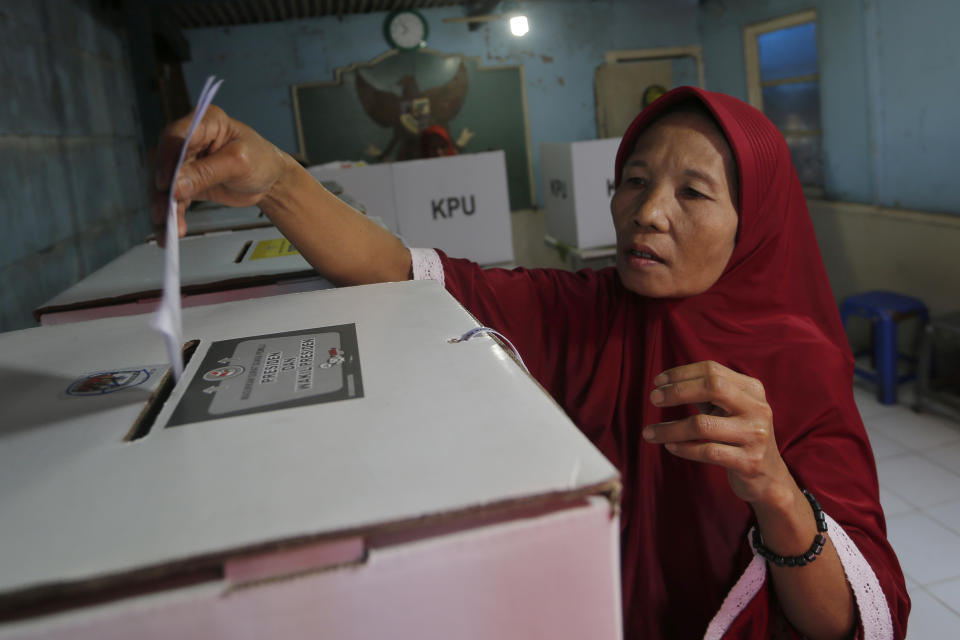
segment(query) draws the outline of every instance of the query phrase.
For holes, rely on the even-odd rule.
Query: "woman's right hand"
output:
[[[205,200],[218,202],[230,206],[250,206],[258,204],[295,161],[246,125],[231,118],[219,107],[211,105],[196,128],[188,146],[176,183],[173,187],[177,206],[178,234],[181,238],[186,232],[185,211],[192,200]],[[180,150],[190,125],[192,114],[167,126],[160,138],[155,160],[155,174],[150,191],[151,216],[159,239],[165,237],[161,232],[166,223],[170,184]]]

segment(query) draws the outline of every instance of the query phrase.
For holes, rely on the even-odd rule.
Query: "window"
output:
[[[744,32],[749,102],[765,113],[785,137],[801,182],[804,186],[823,188],[823,170],[820,105],[819,69],[817,47],[816,12],[812,10],[745,27]]]

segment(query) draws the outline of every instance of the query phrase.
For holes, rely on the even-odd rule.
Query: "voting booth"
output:
[[[180,240],[180,269],[183,307],[211,304],[234,300],[329,288],[333,285],[318,274],[276,228],[269,227],[186,237]],[[34,315],[43,326],[109,316],[150,313],[158,306],[163,286],[164,251],[152,241],[133,248],[34,310]]]
[[[620,138],[605,139],[568,143],[541,143],[540,147],[547,236],[566,246],[587,249],[616,246],[616,237],[610,210],[610,201],[615,189],[615,160]]]
[[[453,257],[469,259],[484,265],[514,261],[509,200],[503,151],[495,151],[393,163],[394,186],[400,234],[410,246],[442,249]]]
[[[187,236],[223,231],[270,227],[274,225],[269,218],[262,212],[258,206],[242,207],[230,207],[213,204],[206,204],[202,206],[191,208],[185,212],[186,232]]]
[[[358,201],[364,204],[369,215],[377,215],[411,247],[438,248],[454,257],[470,259],[484,265],[507,263],[514,261],[510,208],[504,152],[493,151],[382,164],[341,168],[322,166],[310,167],[309,172],[318,179],[336,180]]]
[[[327,187],[330,181],[340,185],[345,193],[355,202],[354,207],[370,216],[375,216],[381,219],[390,231],[398,233],[397,217],[393,191],[393,178],[390,164],[359,165],[349,165],[332,164],[308,167],[308,172]],[[334,189],[330,191],[339,196]]]
[[[613,639],[621,637],[617,502],[619,474],[499,343],[485,334],[459,343],[450,340],[477,326],[473,318],[436,282],[405,282],[335,289],[183,310],[187,360],[183,376],[174,385],[167,377],[165,344],[142,317],[119,317],[0,334],[0,393],[5,417],[0,429],[0,638],[232,638]]]
[[[258,206],[240,207],[231,207],[212,202],[205,202],[193,206],[185,211],[186,236],[197,235],[215,232],[240,230],[274,226],[271,220]],[[365,213],[363,205],[355,200],[340,184],[334,181],[322,181],[323,186],[345,203],[358,210]],[[155,239],[152,235],[149,239]]]

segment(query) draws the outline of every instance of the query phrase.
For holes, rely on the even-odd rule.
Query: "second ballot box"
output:
[[[180,274],[183,307],[213,304],[234,300],[329,288],[333,285],[318,274],[275,227],[267,227],[190,236],[180,239]],[[34,315],[42,326],[110,316],[152,313],[159,304],[163,286],[164,250],[152,240],[133,248],[34,310]]]

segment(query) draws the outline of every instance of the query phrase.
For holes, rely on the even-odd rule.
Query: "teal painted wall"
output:
[[[128,62],[122,19],[117,10],[95,0],[8,0],[0,5],[0,232],[0,332],[34,325],[32,310],[143,239],[149,231],[146,198],[146,188],[136,101]]]
[[[428,47],[439,51],[480,57],[485,66],[524,64],[535,176],[539,190],[539,143],[545,141],[572,141],[596,138],[593,80],[596,67],[602,64],[608,50],[690,45],[697,42],[697,9],[694,2],[660,1],[642,3],[631,0],[572,0],[559,2],[503,3],[502,11],[521,11],[529,17],[530,33],[520,39],[510,35],[506,21],[491,22],[472,32],[463,24],[442,23],[443,18],[464,16],[461,8],[424,10],[430,29]],[[193,60],[183,68],[191,95],[196,96],[206,75],[215,74],[226,79],[216,102],[229,113],[252,126],[284,150],[297,151],[290,86],[297,83],[334,80],[334,69],[374,58],[389,49],[381,33],[385,12],[334,18],[309,19],[240,27],[187,30]]]
[[[953,178],[950,168],[960,142],[960,128],[955,125],[960,93],[958,49],[955,25],[960,23],[960,4],[951,0],[709,0],[700,8],[699,39],[704,49],[707,87],[747,99],[742,30],[745,25],[812,8],[817,9],[821,80],[821,112],[823,132],[826,192],[829,198],[901,208],[960,214],[960,197],[948,187]]]

